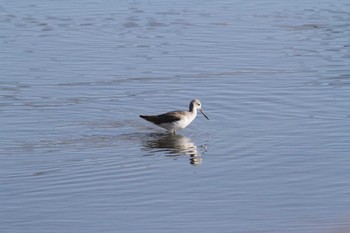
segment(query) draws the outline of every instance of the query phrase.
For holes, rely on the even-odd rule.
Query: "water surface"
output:
[[[350,211],[350,68],[350,4],[343,0],[329,1],[232,1],[178,1],[172,4],[162,1],[88,1],[83,4],[78,1],[8,1],[0,7],[0,70],[0,117],[1,123],[0,146],[0,232],[256,232],[348,232]],[[190,99],[200,98],[209,121],[200,115],[189,127],[175,135],[171,135],[139,118],[139,114],[155,114],[178,109],[187,110]]]

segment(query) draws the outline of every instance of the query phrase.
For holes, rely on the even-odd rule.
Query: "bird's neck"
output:
[[[197,110],[192,103],[191,103],[189,107],[189,112],[194,113],[198,112],[197,111]]]
[[[192,105],[190,105],[189,111],[191,114],[191,118],[194,119],[197,115],[197,108],[196,108]]]

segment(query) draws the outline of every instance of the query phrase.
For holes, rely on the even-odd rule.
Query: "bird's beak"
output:
[[[206,119],[209,120],[209,119],[205,114],[202,109],[199,109],[199,110],[203,115],[203,117],[204,115]]]

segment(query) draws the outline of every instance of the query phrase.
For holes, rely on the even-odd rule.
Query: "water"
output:
[[[249,232],[349,232],[350,200],[350,68],[350,5],[346,0],[326,1],[225,1],[122,1],[45,1],[6,1],[0,8],[0,53],[0,114],[1,124],[0,147],[0,232]],[[201,100],[209,121],[200,115],[189,127],[173,137],[139,118],[138,114],[150,114],[186,108],[193,97]]]

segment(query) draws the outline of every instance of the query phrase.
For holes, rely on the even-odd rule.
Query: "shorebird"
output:
[[[201,107],[201,102],[197,99],[195,99],[190,102],[189,109],[189,111],[173,111],[158,115],[140,115],[140,117],[146,120],[175,134],[177,130],[183,129],[185,128],[196,118],[197,114],[197,110],[199,110],[209,121],[209,119],[204,113]]]

